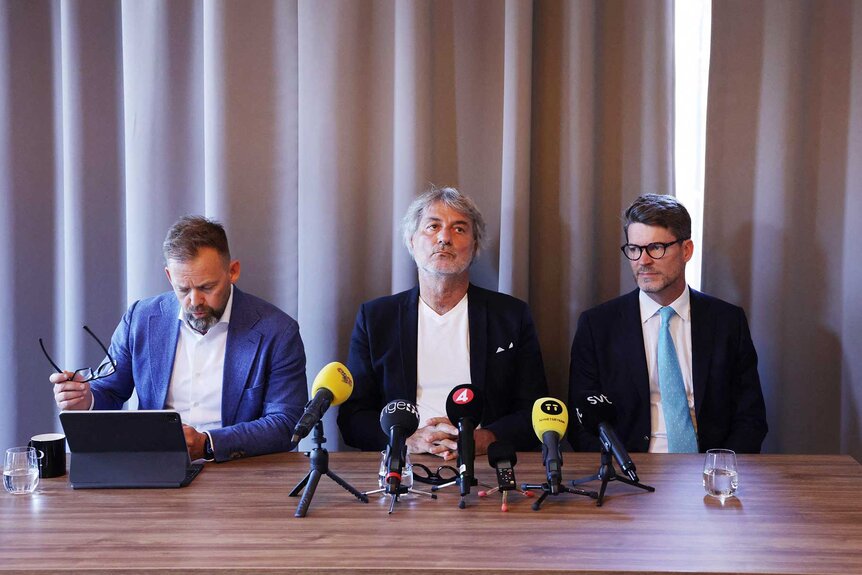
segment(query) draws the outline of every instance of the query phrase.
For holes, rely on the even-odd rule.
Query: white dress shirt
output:
[[[446,417],[446,402],[449,392],[457,385],[471,383],[468,305],[468,298],[466,294],[456,306],[443,315],[439,315],[419,297],[417,345],[417,405],[420,416],[420,427],[430,417]]]
[[[668,449],[666,428],[659,385],[657,362],[657,348],[661,319],[658,311],[662,306],[653,300],[644,292],[640,290],[639,297],[640,309],[650,389],[651,429],[649,452],[667,453]],[[682,294],[670,305],[677,314],[671,317],[669,330],[673,341],[686,390],[686,395],[696,431],[697,427],[694,411],[694,397],[693,393],[690,292],[687,285]]]
[[[182,421],[200,432],[222,427],[221,415],[223,376],[227,336],[233,301],[233,285],[224,312],[218,323],[209,329],[206,334],[201,334],[190,327],[184,318],[182,306],[178,318],[181,324],[171,379],[167,394],[165,408],[178,411]]]

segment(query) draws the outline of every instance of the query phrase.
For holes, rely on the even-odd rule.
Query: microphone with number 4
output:
[[[458,474],[456,481],[459,487],[461,498],[459,507],[463,508],[466,504],[464,499],[470,492],[470,488],[477,484],[474,473],[475,448],[474,431],[481,420],[483,406],[479,391],[470,384],[463,384],[457,386],[450,391],[446,403],[446,412],[449,419],[459,432],[457,443],[458,450],[457,463]]]

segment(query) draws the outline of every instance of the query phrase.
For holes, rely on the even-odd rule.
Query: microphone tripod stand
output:
[[[391,497],[390,507],[388,513],[391,514],[394,512],[395,506],[399,500],[400,496],[408,493],[426,496],[436,500],[438,495],[409,487],[400,484],[394,494],[389,494]],[[388,487],[384,486],[377,489],[363,492],[362,495],[366,496],[385,492]]]
[[[499,485],[488,490],[483,490],[478,492],[479,497],[486,497],[492,495],[497,492],[501,492],[502,496],[501,511],[505,512],[508,511],[508,495],[509,491],[515,491],[525,497],[532,497],[534,496],[533,492],[515,488],[503,489]]]
[[[571,488],[562,484],[554,486],[547,482],[539,484],[532,484],[522,483],[521,488],[526,491],[533,490],[540,490],[543,492],[539,497],[532,505],[534,512],[539,510],[544,500],[550,495],[558,495],[562,493],[569,493],[588,497],[596,499],[599,495],[595,492],[576,488]]]
[[[654,492],[655,488],[630,479],[617,473],[613,464],[612,456],[607,450],[603,448],[601,454],[601,464],[598,472],[594,475],[573,480],[571,482],[573,486],[597,480],[601,480],[602,482],[596,505],[602,506],[604,496],[608,483],[612,481],[618,481],[650,492]]]
[[[315,446],[311,451],[305,454],[310,457],[310,472],[294,487],[288,496],[295,497],[304,489],[295,513],[295,517],[305,517],[310,503],[312,499],[321,476],[326,475],[364,503],[369,503],[368,497],[362,493],[329,469],[329,453],[322,445],[326,440],[323,434],[323,424],[322,420],[315,423],[313,439]]]

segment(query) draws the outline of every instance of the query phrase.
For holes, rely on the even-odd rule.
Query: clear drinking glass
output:
[[[725,499],[735,496],[738,486],[738,472],[735,451],[724,449],[711,449],[707,451],[703,471],[703,484],[707,495],[718,498],[723,505]]]
[[[14,447],[6,450],[3,472],[4,488],[12,494],[21,494],[33,492],[38,484],[39,480],[39,459],[42,453],[32,447]]]
[[[413,478],[412,465],[408,454],[405,458],[405,465],[402,471],[402,476],[401,485],[408,488],[412,487],[413,483]],[[387,451],[381,451],[381,460],[378,473],[378,484],[380,488],[386,488],[385,477],[387,472],[386,465],[386,459]]]

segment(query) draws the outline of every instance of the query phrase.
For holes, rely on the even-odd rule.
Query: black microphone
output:
[[[506,491],[518,489],[513,468],[517,462],[517,457],[515,449],[512,445],[501,441],[495,441],[489,445],[487,454],[490,466],[496,470],[498,486],[500,491]]]
[[[385,471],[386,494],[396,495],[401,485],[401,474],[406,461],[406,454],[407,448],[406,441],[419,427],[419,415],[416,406],[411,402],[404,400],[393,400],[382,409],[380,417],[381,428],[389,437],[384,463]]]
[[[480,395],[478,389],[469,384],[462,384],[452,389],[447,397],[446,406],[447,417],[458,429],[458,456],[457,460],[458,474],[457,480],[463,504],[463,497],[470,493],[470,487],[477,483],[474,477],[475,443],[473,434],[476,427],[480,422],[483,408]]]
[[[606,452],[611,453],[623,472],[628,476],[631,481],[639,482],[635,465],[624,446],[615,432],[614,427],[616,420],[616,409],[611,401],[606,395],[596,392],[583,392],[576,399],[576,415],[582,427],[588,432],[598,436],[603,448]]]
[[[351,395],[353,388],[353,382],[352,377],[346,366],[338,362],[331,362],[322,368],[314,380],[312,388],[312,399],[306,404],[304,412],[296,424],[291,441],[295,443],[307,436],[315,424],[320,421],[324,414],[331,405],[338,405],[344,402]]]

